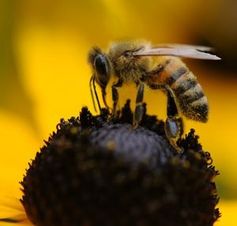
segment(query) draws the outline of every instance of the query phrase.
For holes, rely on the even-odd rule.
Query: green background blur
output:
[[[111,41],[127,38],[132,39],[146,39],[155,44],[160,43],[183,43],[214,46],[218,55],[224,59],[220,62],[214,62],[195,60],[185,60],[200,82],[209,100],[210,106],[209,122],[205,124],[198,123],[185,119],[186,132],[193,126],[199,135],[204,149],[211,152],[215,164],[221,175],[217,177],[218,189],[222,200],[237,200],[237,56],[237,1],[233,0],[175,0],[171,1],[163,0],[156,1],[122,0],[57,0],[0,0],[0,131],[2,146],[0,150],[0,180],[10,181],[10,169],[17,171],[17,176],[20,180],[30,158],[33,158],[42,143],[54,129],[59,119],[77,115],[82,106],[87,105],[93,111],[88,83],[91,73],[87,61],[88,50],[95,45],[106,48]],[[145,94],[145,99],[148,104],[148,111],[161,117],[165,118],[165,98],[161,93],[147,90]],[[127,98],[128,90],[134,90],[133,94],[135,97],[135,90],[131,87],[123,87],[121,91],[121,102]]]

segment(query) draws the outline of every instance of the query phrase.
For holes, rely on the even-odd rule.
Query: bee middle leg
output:
[[[143,100],[144,94],[144,83],[139,83],[138,85],[138,89],[136,99],[136,105],[134,115],[133,123],[133,127],[136,128],[138,126],[142,119],[144,112]]]
[[[116,83],[112,85],[112,97],[113,103],[112,116],[115,116],[117,111],[117,107],[119,98],[118,88],[122,86],[123,82],[120,78]]]
[[[171,144],[177,151],[181,151],[180,147],[178,147],[177,142],[181,137],[183,133],[183,123],[182,119],[179,115],[178,113],[178,109],[176,104],[175,99],[173,92],[169,88],[165,87],[165,89],[167,92],[167,118],[165,122],[165,132],[168,139]]]

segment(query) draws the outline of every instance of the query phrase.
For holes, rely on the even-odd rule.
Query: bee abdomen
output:
[[[196,83],[195,85],[184,92],[179,94],[179,98],[186,104],[191,104],[196,101],[201,99],[204,95],[204,93],[200,85],[201,84]]]
[[[190,104],[190,108],[186,110],[188,111],[187,112],[186,116],[192,119],[203,122],[207,122],[208,118],[208,103],[207,98],[208,97],[204,96],[203,97],[195,101]]]
[[[172,87],[173,84],[174,86],[176,82],[180,79],[182,79],[182,76],[186,74],[188,71],[189,70],[185,67],[181,67],[179,68],[174,71],[168,76],[166,80],[166,84]]]
[[[183,67],[182,67],[177,70],[178,71],[173,72],[167,80],[167,84],[175,91],[176,95],[180,95],[187,91],[188,90],[193,87],[197,84],[197,80],[193,73],[188,70],[187,68]],[[176,75],[179,74],[179,76]],[[174,79],[175,78],[177,79]]]
[[[197,81],[196,77],[194,76],[192,72],[188,71],[188,72],[184,74],[177,80],[171,85],[171,87],[177,97],[178,102],[180,109],[184,115],[188,118],[199,121],[206,122],[208,118],[208,104],[207,99],[203,91],[201,86]]]

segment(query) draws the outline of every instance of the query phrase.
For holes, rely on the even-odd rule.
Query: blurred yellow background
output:
[[[209,123],[203,124],[185,120],[186,131],[194,127],[199,135],[203,148],[211,153],[215,164],[220,173],[217,179],[218,190],[221,198],[220,207],[223,216],[216,225],[234,225],[234,214],[237,210],[237,137],[237,77],[237,1],[225,0],[211,0],[207,1],[199,0],[175,0],[171,1],[163,0],[156,1],[150,0],[86,0],[61,0],[57,1],[49,0],[0,0],[0,135],[1,139],[0,158],[0,196],[17,198],[21,195],[18,182],[21,180],[28,163],[35,155],[42,143],[54,129],[60,118],[67,118],[77,115],[81,107],[87,105],[93,111],[92,103],[88,84],[91,73],[87,60],[88,50],[95,45],[106,48],[111,41],[127,38],[132,39],[146,39],[155,44],[160,43],[180,43],[208,45],[214,46],[219,56],[224,59],[220,62],[186,61],[190,68],[198,78],[205,91],[210,103]],[[165,118],[165,97],[158,91],[152,91],[146,90],[145,99],[148,105],[148,112]],[[121,89],[121,99],[120,106],[127,97],[128,90],[133,89],[135,94],[134,88],[125,87]]]

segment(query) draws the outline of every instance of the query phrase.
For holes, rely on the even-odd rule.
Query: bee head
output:
[[[102,52],[99,48],[93,48],[89,53],[89,63],[91,64],[93,72],[93,76],[95,77],[95,80],[102,89],[105,89],[110,79],[111,75],[111,66],[110,61],[107,55]]]

